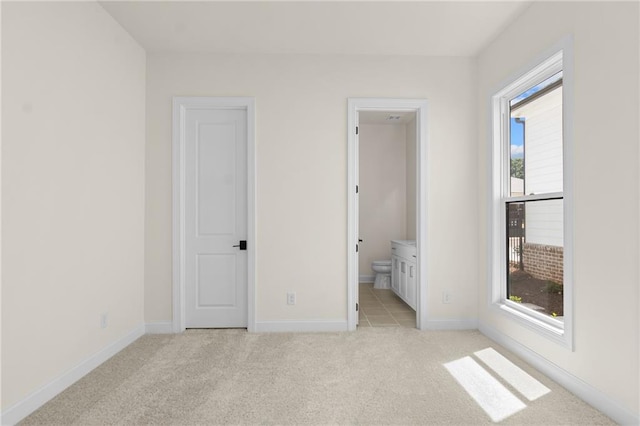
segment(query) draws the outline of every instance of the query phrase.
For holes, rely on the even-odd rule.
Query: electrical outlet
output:
[[[100,317],[100,326],[102,329],[107,328],[108,324],[108,313],[102,313]]]
[[[288,292],[287,295],[287,304],[290,305],[295,305],[296,303],[296,293],[294,292]]]
[[[442,293],[442,303],[444,304],[448,304],[452,303],[452,294],[450,290],[444,290]]]

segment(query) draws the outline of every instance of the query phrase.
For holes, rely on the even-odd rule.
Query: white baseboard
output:
[[[477,320],[473,319],[452,319],[454,320],[446,319],[440,320],[427,320],[425,330],[474,330],[478,328],[478,324]]]
[[[316,320],[318,321],[260,321],[256,323],[256,332],[337,332],[348,331],[348,325],[346,320],[330,321]]]
[[[174,333],[173,327],[173,323],[170,321],[163,322],[153,322],[145,324],[145,328],[146,334],[170,334]]]
[[[623,425],[636,425],[640,424],[640,416],[629,410],[581,379],[568,372],[512,338],[502,333],[496,329],[484,323],[480,323],[479,328],[480,332],[517,355],[534,367],[589,404],[611,418],[617,423]]]
[[[1,425],[13,425],[22,420],[77,381],[139,338],[145,334],[145,327],[142,323],[126,335],[83,361],[75,367],[69,370],[16,404],[4,411],[1,416]]]
[[[373,283],[375,280],[375,275],[360,275],[359,278],[359,283]]]

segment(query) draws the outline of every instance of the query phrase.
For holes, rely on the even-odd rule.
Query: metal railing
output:
[[[525,220],[525,212],[524,203],[521,202],[517,203],[507,203],[507,257],[509,267],[516,267],[521,270],[524,269],[522,253],[523,249],[525,232],[524,228]]]

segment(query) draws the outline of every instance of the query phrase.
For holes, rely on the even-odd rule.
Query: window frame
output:
[[[573,126],[573,57],[571,40],[567,39],[532,64],[514,78],[509,79],[491,98],[491,158],[489,174],[490,178],[490,202],[489,301],[490,309],[573,351]],[[505,261],[507,253],[506,207],[508,202],[523,201],[531,201],[561,195],[563,198],[563,307],[564,313],[562,321],[522,306],[508,299],[506,282],[507,276]],[[563,192],[520,196],[510,196],[510,117],[509,104],[510,100],[560,71],[563,71]]]

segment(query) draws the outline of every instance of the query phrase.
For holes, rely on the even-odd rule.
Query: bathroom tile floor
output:
[[[410,307],[390,290],[384,289],[373,289],[373,283],[359,283],[359,322],[358,327],[416,327],[416,312]]]

